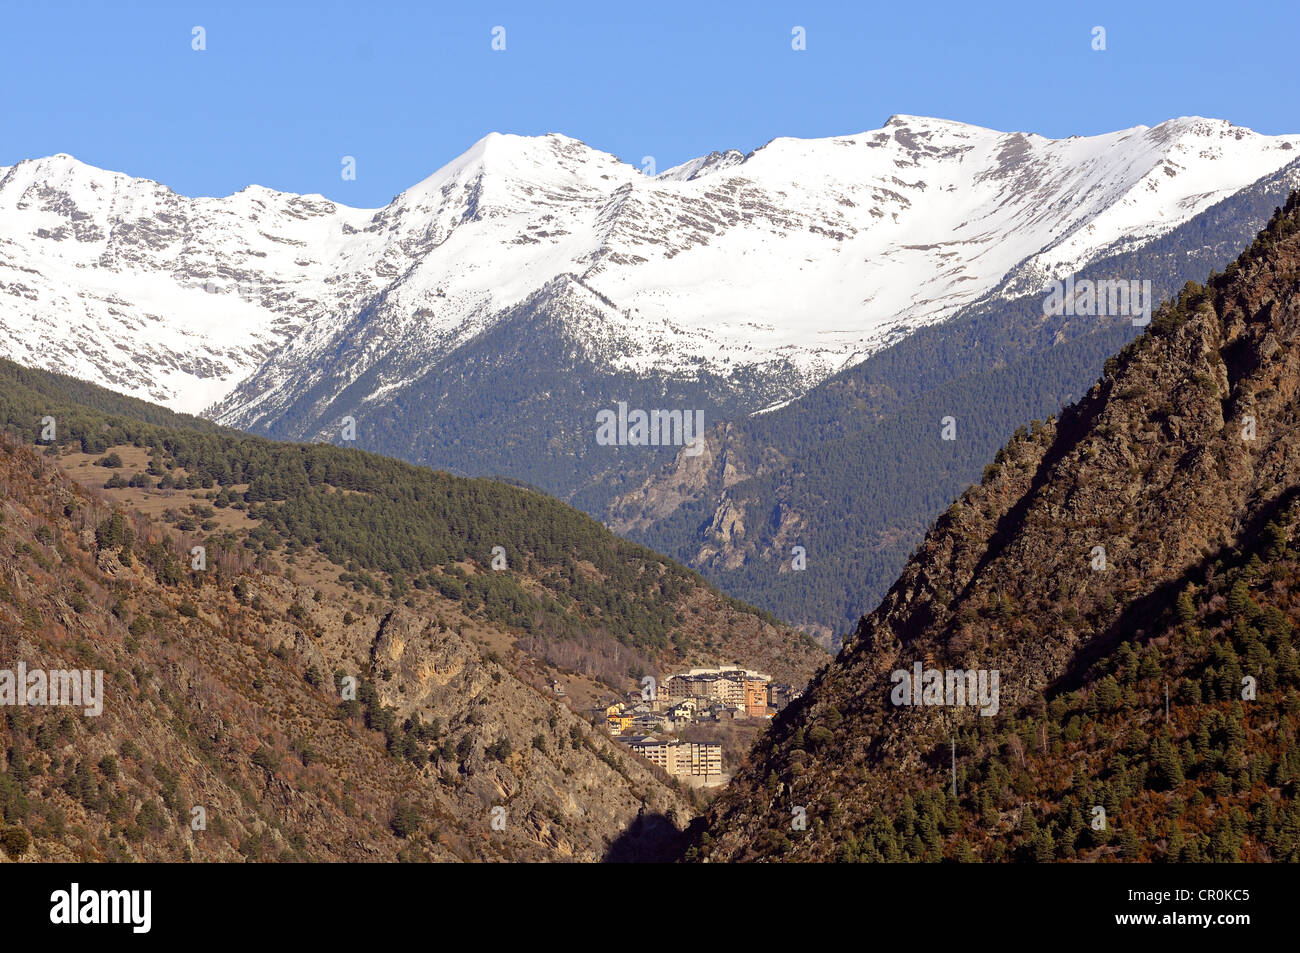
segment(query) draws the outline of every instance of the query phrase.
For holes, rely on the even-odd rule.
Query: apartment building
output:
[[[744,705],[746,718],[763,718],[767,716],[768,710],[768,683],[764,680],[747,678],[744,682]]]
[[[619,738],[625,745],[636,754],[674,776],[721,782],[722,778],[722,750],[719,744],[658,740],[653,735]]]
[[[721,744],[677,742],[677,775],[706,777],[722,775],[722,753]]]
[[[730,709],[742,709],[747,717],[765,717],[767,713],[769,676],[734,666],[722,666],[715,668],[694,668],[687,672],[669,676],[661,687],[661,693],[669,699],[702,698],[717,702]]]

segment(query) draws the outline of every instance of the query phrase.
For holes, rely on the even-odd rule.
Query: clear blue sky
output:
[[[714,149],[752,150],[775,136],[835,136],[878,127],[894,112],[927,115],[1052,136],[1085,135],[1192,114],[1224,118],[1266,133],[1300,132],[1300,0],[1257,2],[973,2],[694,2],[510,3],[258,2],[254,3],[34,2],[6,4],[0,22],[0,164],[64,151],[95,165],[155,179],[186,195],[225,195],[252,183],[289,191],[318,192],[351,205],[380,206],[492,131],[528,134],[563,132],[636,164],[653,154],[659,170]],[[1091,29],[1106,27],[1107,51],[1091,50]],[[340,177],[343,155],[356,157],[356,181]],[[806,28],[807,50],[791,50],[791,29]],[[206,28],[206,51],[192,51],[192,27]],[[506,27],[506,51],[493,52],[491,30]]]

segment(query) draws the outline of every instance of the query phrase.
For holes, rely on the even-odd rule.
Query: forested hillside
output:
[[[1300,732],[1299,603],[1294,592],[1300,553],[1300,202],[1297,192],[1242,256],[1204,286],[1191,282],[1156,314],[1149,330],[1106,363],[1104,379],[1060,417],[1018,432],[990,462],[982,478],[939,518],[892,588],[801,700],[779,716],[746,767],[697,827],[692,857],[700,859],[1049,859],[1300,860],[1300,813],[1295,806]],[[1001,693],[991,717],[941,694],[919,707],[898,703],[895,674],[919,664],[937,671],[999,672]],[[793,809],[806,811],[807,830],[791,828]]]
[[[1104,362],[1138,332],[1128,317],[1046,317],[1041,291],[1008,300],[996,296],[966,309],[948,322],[918,331],[778,410],[732,421],[711,432],[704,461],[685,459],[618,499],[609,511],[609,523],[621,532],[699,570],[731,594],[774,610],[829,643],[879,601],[923,536],[926,526],[979,476],[985,464],[1016,429],[1045,418],[1084,394],[1101,375]],[[1081,271],[1078,279],[1150,279],[1156,302],[1170,296],[1187,283],[1228,265],[1300,182],[1300,162],[1295,162],[1136,251],[1117,251]],[[807,572],[790,572],[793,545],[807,549]],[[946,417],[954,419],[956,440],[938,441]]]
[[[507,633],[471,616],[462,603],[436,596],[412,606],[386,599],[354,600],[323,584],[295,580],[263,558],[214,546],[201,570],[192,563],[193,534],[178,532],[71,480],[53,459],[0,433],[0,667],[6,674],[84,670],[102,680],[92,705],[0,705],[0,860],[73,861],[601,860],[645,808],[684,821],[698,806],[692,795],[619,747],[550,692],[538,663],[508,645]]]
[[[1293,587],[1300,574],[1300,508],[1292,504],[1241,552],[1229,552],[1187,582],[1152,638],[1126,642],[1052,691],[1035,697],[1022,710],[997,719],[978,718],[954,728],[949,749],[940,744],[887,806],[876,807],[863,822],[835,838],[829,829],[845,817],[836,792],[821,802],[827,811],[818,827],[838,841],[832,858],[844,862],[1122,860],[1182,862],[1300,861],[1300,744],[1296,743],[1300,719],[1300,596]],[[777,856],[796,853],[796,833],[769,834],[762,847]],[[813,752],[824,742],[817,726],[791,737],[795,747]],[[995,625],[1015,614],[997,603],[980,616]],[[713,837],[705,835],[689,857],[707,856]],[[950,792],[949,758],[955,752],[957,796]],[[823,721],[828,731],[843,724],[831,708]],[[1256,697],[1242,699],[1247,673]]]
[[[424,591],[456,600],[493,623],[510,627],[549,657],[581,658],[607,669],[622,645],[629,659],[621,674],[692,660],[743,659],[793,681],[803,681],[824,656],[803,637],[782,628],[775,620],[713,591],[697,574],[611,533],[594,520],[544,494],[486,479],[464,479],[367,453],[324,444],[287,444],[202,425],[83,384],[66,389],[67,378],[0,364],[0,422],[28,442],[44,441],[50,453],[104,455],[115,446],[134,446],[147,452],[148,464],[133,472],[106,466],[104,486],[163,495],[181,493],[183,505],[238,512],[252,524],[240,534],[218,529],[219,520],[201,534],[209,547],[288,559],[307,549],[335,563],[337,581],[356,591],[399,600]],[[54,420],[53,433],[44,432],[46,419]]]
[[[44,706],[0,708],[0,853],[12,860],[591,860],[655,854],[703,799],[615,744],[582,705],[637,686],[640,676],[695,662],[740,661],[801,685],[826,656],[805,638],[708,587],[696,574],[610,533],[598,523],[540,492],[483,479],[468,480],[341,447],[281,443],[249,437],[51,374],[0,363],[0,620],[0,669],[102,671],[102,715]],[[645,809],[670,821],[646,833],[636,820]]]

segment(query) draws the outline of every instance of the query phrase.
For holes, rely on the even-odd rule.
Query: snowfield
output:
[[[713,372],[722,376],[784,360],[797,370],[802,388],[987,294],[1033,292],[1106,252],[1141,245],[1300,156],[1300,136],[1264,136],[1220,120],[1185,118],[1093,137],[1056,140],[919,117],[894,116],[879,130],[825,140],[776,139],[747,156],[733,150],[695,159],[655,176],[565,136],[490,135],[381,209],[362,209],[252,186],[226,198],[185,198],[152,181],[96,169],[63,154],[0,168],[0,353],[23,363],[58,370],[181,410],[243,426],[272,417],[302,390],[326,383],[336,392],[369,368],[400,367],[380,387],[385,393],[491,327],[507,310],[561,281],[575,304],[559,311],[576,341],[590,341],[620,369],[644,374]]]

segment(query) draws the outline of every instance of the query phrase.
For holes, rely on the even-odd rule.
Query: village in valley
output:
[[[746,737],[765,728],[769,719],[801,694],[799,689],[775,682],[770,676],[731,664],[715,667],[695,668],[666,677],[661,683],[650,676],[644,677],[640,691],[630,691],[624,699],[608,699],[592,713],[604,722],[610,734],[636,754],[692,787],[711,788],[724,785],[730,776],[725,749],[731,747],[713,738],[722,736],[728,728],[750,728],[739,733]]]

